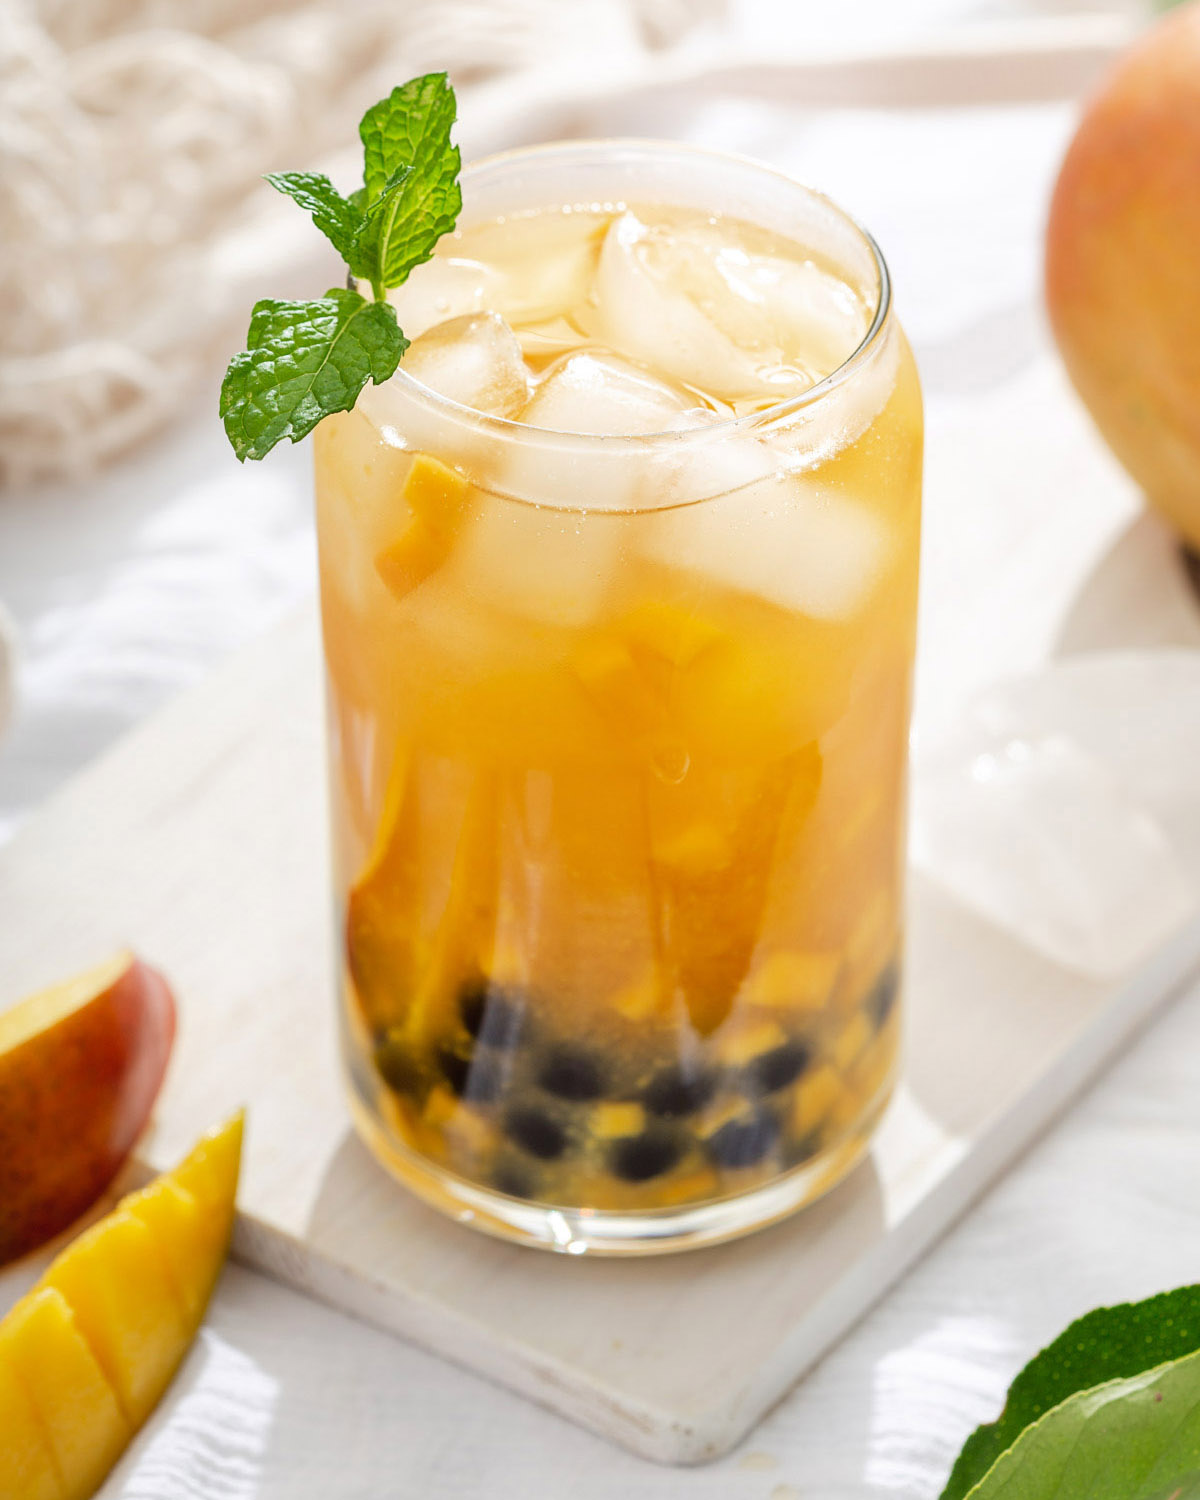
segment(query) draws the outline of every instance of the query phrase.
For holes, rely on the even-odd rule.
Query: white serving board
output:
[[[335,1049],[317,633],[310,614],[297,618],[137,731],[68,787],[0,855],[0,1006],[124,943],[166,970],[181,1002],[181,1030],[154,1129],[142,1148],[146,1168],[172,1164],[196,1136],[241,1103],[250,1106],[248,1147],[236,1251],[248,1263],[497,1380],[646,1456],[669,1462],[699,1462],[728,1450],[1032,1138],[1200,958],[1200,927],[1191,927],[1122,984],[1108,987],[1067,974],[973,916],[918,877],[910,890],[908,1076],[867,1161],[823,1202],[789,1222],[731,1246],[641,1262],[561,1258],[492,1241],[444,1220],[397,1188],[353,1137],[341,1096]]]

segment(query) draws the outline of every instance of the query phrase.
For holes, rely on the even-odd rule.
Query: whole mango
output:
[[[1051,204],[1046,246],[1046,296],[1052,327],[1071,379],[1111,448],[1151,501],[1195,549],[1200,549],[1200,0],[1194,0],[1158,22],[1120,62],[1086,110],[1062,166]]]

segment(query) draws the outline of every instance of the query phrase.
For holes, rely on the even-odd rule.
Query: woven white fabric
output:
[[[720,0],[360,0],[349,6],[336,0],[48,0],[8,0],[0,45],[0,317],[5,330],[0,361],[0,483],[84,472],[148,434],[194,394],[200,372],[230,341],[252,295],[278,290],[289,252],[270,237],[246,233],[246,213],[263,214],[261,173],[299,166],[352,139],[362,110],[403,78],[432,67],[451,70],[466,103],[482,82],[577,52],[582,37],[595,64],[629,64],[666,45],[720,6]]]

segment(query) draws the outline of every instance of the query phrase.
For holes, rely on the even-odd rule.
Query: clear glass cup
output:
[[[317,429],[315,458],[345,1061],[355,1124],[374,1153],[412,1191],[460,1221],[501,1236],[570,1253],[657,1253],[728,1239],[778,1219],[823,1194],[862,1157],[897,1075],[907,744],[918,578],[922,413],[915,364],[891,306],[886,266],[872,238],[825,198],[749,161],[664,143],[596,142],[539,148],[487,160],[464,173],[464,223],[565,202],[678,204],[736,216],[811,247],[874,309],[866,337],[838,369],[803,394],[745,417],[630,438],[547,431],[476,413],[430,392],[404,371]]]

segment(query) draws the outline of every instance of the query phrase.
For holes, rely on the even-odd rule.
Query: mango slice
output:
[[[438,460],[418,454],[413,461],[401,495],[412,516],[405,530],[375,557],[375,568],[384,584],[397,599],[402,598],[439,567],[448,556],[465,514],[471,487],[464,477]]]
[[[243,1125],[240,1115],[200,1142],[181,1166],[127,1199],[64,1250],[37,1284],[0,1323],[0,1495],[9,1500],[84,1500],[95,1492],[162,1395],[191,1344],[224,1261],[233,1222]]]
[[[751,779],[720,769],[697,769],[682,786],[649,784],[647,802],[652,871],[662,934],[662,951],[676,989],[682,994],[694,1028],[703,1036],[711,1035],[726,1019],[752,968],[770,890],[773,854],[783,819],[801,820],[811,812],[821,785],[822,757],[813,742]]]
[[[426,1041],[454,1030],[458,987],[487,969],[494,938],[497,879],[497,776],[488,768],[469,768],[403,747],[398,750],[377,834],[362,875],[349,892],[346,923],[349,968],[366,1023],[376,1032],[403,1030],[406,1039]]]
[[[26,1254],[63,1231],[99,1198],[119,1169],[145,1125],[164,1075],[175,1030],[175,1002],[163,977],[126,951],[83,973],[30,996],[0,1014],[0,1264]]]

